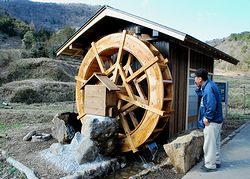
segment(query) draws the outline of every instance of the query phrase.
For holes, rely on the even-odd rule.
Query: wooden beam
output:
[[[75,53],[75,51],[73,50],[69,51],[71,52],[67,51],[62,52],[63,55],[73,56]],[[82,55],[77,55],[79,54],[75,55],[75,56],[80,57],[82,57]],[[74,53],[73,54],[73,52],[74,52]]]
[[[122,105],[122,100],[118,100],[117,108],[119,111]]]
[[[83,51],[81,46],[75,45],[76,44],[71,44],[69,47],[70,51],[71,50]]]
[[[124,116],[125,115],[126,115],[131,112],[138,108],[139,107],[133,104],[132,105],[132,106],[128,108],[127,109],[122,111],[123,110],[121,110]],[[128,104],[130,104],[129,102]]]
[[[116,64],[113,64],[110,68],[105,71],[104,73],[108,76],[112,73],[116,66]]]
[[[155,57],[154,58],[154,59],[150,61],[145,65],[143,66],[139,69],[126,79],[127,84],[128,83],[139,75],[150,67],[159,60],[157,56]]]
[[[140,78],[136,79],[137,83],[139,83],[145,79],[147,78],[146,74],[143,74]]]
[[[75,80],[80,81],[80,82],[84,83],[88,80],[85,80],[78,76],[75,76]]]
[[[126,104],[120,108],[119,112],[123,112],[128,109],[135,104],[130,103],[128,103]],[[120,99],[119,101],[121,101]]]
[[[118,70],[119,68],[121,79],[122,77],[124,87],[125,87],[128,94],[131,99],[131,100],[135,100],[135,97],[132,90],[131,86],[127,84],[125,74],[120,64],[118,66]]]
[[[129,115],[133,124],[134,127],[136,128],[138,125],[138,121],[136,117],[134,112],[129,112]]]
[[[143,108],[157,114],[161,116],[163,116],[163,115],[165,111],[160,110],[150,106],[143,101],[138,97],[137,100],[131,100],[131,98],[130,97],[125,95],[118,92],[117,91],[117,96],[118,98],[133,104],[138,106],[139,107]]]
[[[164,101],[172,101],[172,98],[171,97],[168,97],[164,98]]]
[[[114,71],[114,75],[113,80],[115,84],[117,84],[118,76],[118,69],[122,59],[122,56],[123,48],[126,36],[126,30],[123,30],[122,37],[120,45],[117,56],[116,65],[116,67]]]
[[[136,79],[133,79],[133,82],[139,95],[142,99],[147,99],[146,94],[145,96],[144,92],[139,83],[137,83]],[[129,66],[129,70],[128,68],[130,74],[133,74],[132,68]]]
[[[168,83],[171,84],[172,82],[172,80],[165,80],[161,81],[164,83]]]
[[[131,149],[134,153],[138,151],[137,147],[136,149],[135,146],[131,137],[130,132],[131,132],[128,124],[125,118],[121,113],[120,115],[120,120],[126,135]]]
[[[95,43],[93,42],[92,41],[91,45],[94,53],[97,61],[99,65],[101,72],[104,73],[104,71],[105,73],[104,64],[99,55],[95,46]]]
[[[124,66],[125,70],[125,73],[126,77],[127,77],[130,65],[133,57],[132,54],[129,53],[128,59],[126,65]]]

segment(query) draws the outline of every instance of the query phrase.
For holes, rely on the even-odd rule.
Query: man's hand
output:
[[[203,121],[204,125],[207,126],[209,125],[209,122],[207,118],[205,117],[204,116]]]

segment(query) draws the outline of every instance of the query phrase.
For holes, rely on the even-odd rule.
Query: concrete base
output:
[[[79,177],[88,178],[93,178],[103,176],[112,171],[114,171],[120,169],[120,164],[116,158],[107,158],[99,157],[94,161],[86,163],[84,163],[80,165],[76,162],[74,157],[72,154],[71,149],[69,145],[62,145],[64,149],[60,149],[60,152],[56,154],[52,152],[51,153],[51,149],[46,149],[40,152],[40,154],[41,158],[45,159],[48,163],[52,165],[62,172],[67,173],[70,175],[63,178],[75,178]]]

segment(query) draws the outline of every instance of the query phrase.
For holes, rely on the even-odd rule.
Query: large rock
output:
[[[100,116],[92,115],[86,115],[82,121],[83,121],[83,123],[81,133],[77,132],[70,145],[71,149],[76,161],[80,164],[93,161],[99,158],[103,155],[104,156],[109,156],[113,154],[115,154],[117,148],[116,144],[117,140],[118,132],[119,127],[116,119],[114,118]]]
[[[167,154],[170,159],[172,164],[175,168],[178,173],[182,173],[185,174],[200,158],[203,152],[203,140],[204,142],[203,134],[200,130],[195,130],[190,133],[190,134],[179,137],[177,139],[170,143],[163,146]]]
[[[117,140],[119,128],[119,125],[116,119],[116,118],[105,117],[103,116],[90,115],[86,115],[83,120],[83,124],[82,126],[81,133],[85,136],[91,139],[94,143],[99,149],[99,153],[103,155],[111,155],[116,152],[117,146]]]
[[[82,164],[87,162],[91,162],[95,160],[98,156],[99,150],[97,146],[95,144],[89,137],[85,136],[79,132],[78,131],[75,135],[75,136],[69,145],[76,162],[79,164]]]
[[[60,143],[70,143],[74,136],[76,132],[80,131],[82,125],[80,120],[77,120],[77,114],[75,113],[65,112],[67,113],[56,114],[53,119],[52,122],[52,126],[51,128],[52,132],[52,136]]]
[[[109,156],[113,154],[117,148],[116,143],[118,135],[119,126],[117,120],[114,118],[99,116],[87,115],[82,119],[83,123],[81,132],[76,132],[70,144],[64,144],[58,143],[51,145],[50,149],[46,149],[41,152],[40,153],[43,158],[60,170],[64,172],[72,175],[64,177],[65,179],[74,178],[99,178],[111,171],[115,171],[121,167],[118,159],[111,159]],[[56,117],[55,121],[59,121]]]
[[[74,151],[75,160],[80,164],[81,164],[94,161],[95,160],[99,157],[99,149],[97,145],[90,139],[86,137],[83,137],[83,141],[80,144]]]
[[[71,141],[66,150],[62,150],[59,144],[55,145],[51,147],[51,152],[56,155],[61,155],[60,152],[61,151],[63,156],[65,151],[70,150],[70,155],[68,156],[73,156],[73,160],[80,164],[95,161],[104,156],[111,156],[116,153],[117,145],[117,139],[118,135],[119,125],[116,119],[117,118],[113,118],[93,115],[85,115],[82,120],[83,124],[82,123],[81,133],[79,132],[74,133],[74,137]],[[58,115],[56,115],[53,120],[52,135],[61,143],[65,142],[65,136],[69,136],[68,134],[66,135],[67,131],[67,126],[64,124],[68,121],[60,119]]]
[[[58,118],[58,114],[56,115],[55,116],[52,121],[52,125],[51,129],[53,138],[55,138],[59,143],[63,143],[65,139],[64,140],[64,135],[66,132],[66,126],[64,121]]]

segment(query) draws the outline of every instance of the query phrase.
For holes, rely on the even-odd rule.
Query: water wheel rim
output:
[[[129,151],[142,145],[150,136],[154,130],[158,122],[161,113],[162,113],[164,93],[161,70],[156,62],[152,62],[152,60],[158,61],[157,57],[155,56],[147,45],[140,40],[124,32],[122,33],[117,33],[106,36],[101,39],[95,43],[92,43],[92,46],[89,50],[85,56],[79,69],[78,77],[82,79],[82,81],[77,80],[76,85],[76,90],[77,108],[80,116],[84,114],[83,103],[84,95],[81,89],[82,83],[83,81],[88,79],[93,73],[92,66],[93,68],[93,63],[98,63],[99,67],[99,71],[105,73],[110,67],[107,69],[102,69],[100,61],[96,62],[98,58],[108,52],[109,53],[117,52],[117,58],[115,64],[118,63],[118,57],[120,52],[126,52],[133,55],[139,62],[142,66],[147,66],[149,62],[153,63],[143,72],[146,76],[147,83],[148,87],[148,104],[143,107],[147,107],[151,110],[146,109],[144,114],[142,118],[138,124],[133,130],[129,131],[130,140],[127,135],[123,135],[120,139],[121,151]],[[119,73],[124,70],[124,66],[120,66],[118,70]],[[120,94],[118,98],[123,100],[126,98]],[[131,148],[131,139],[134,146]],[[115,68],[108,73],[114,72]],[[137,97],[133,99],[136,101],[138,99]],[[127,96],[131,98],[131,94]],[[126,75],[126,79],[128,78]]]

